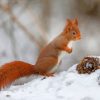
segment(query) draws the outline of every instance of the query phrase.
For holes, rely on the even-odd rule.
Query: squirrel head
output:
[[[75,40],[73,41],[77,40],[80,40],[81,38],[81,34],[79,30],[78,23],[78,21],[76,17],[74,20],[67,19],[67,23],[64,30],[64,34],[68,35],[66,36],[69,37],[69,40]]]

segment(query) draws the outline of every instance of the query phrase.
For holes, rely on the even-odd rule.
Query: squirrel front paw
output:
[[[67,52],[70,53],[72,53],[72,48],[69,48]]]
[[[72,53],[72,48],[66,48],[65,51],[69,53]]]

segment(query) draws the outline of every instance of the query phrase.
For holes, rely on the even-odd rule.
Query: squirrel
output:
[[[69,43],[72,41],[80,40],[81,38],[81,34],[79,30],[78,23],[78,22],[77,18],[76,18],[72,20],[68,19],[67,20],[64,30],[53,40],[42,49],[38,57],[35,65],[30,64],[22,61],[15,61],[8,63],[5,64],[0,67],[0,90],[6,87],[18,79],[24,77],[29,76],[34,74],[46,76],[53,76],[53,75],[58,67],[59,63],[59,57],[62,51],[64,51],[70,53],[72,52],[72,48],[68,47]]]

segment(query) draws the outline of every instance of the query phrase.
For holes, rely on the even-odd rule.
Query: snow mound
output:
[[[12,86],[9,88],[0,92],[0,100],[100,100],[100,70],[98,70],[94,72],[91,74],[78,74],[78,72],[76,70],[76,65],[73,65],[68,71],[64,71],[57,74],[56,73],[54,77],[43,78],[43,76],[34,76],[34,79],[31,81],[22,85]]]

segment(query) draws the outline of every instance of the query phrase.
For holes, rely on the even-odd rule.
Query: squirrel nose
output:
[[[81,37],[78,38],[81,39]]]
[[[80,40],[81,38],[81,36],[78,36],[77,39]]]

